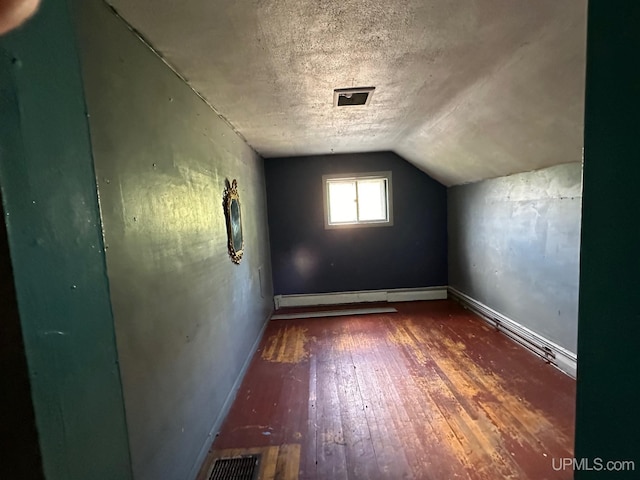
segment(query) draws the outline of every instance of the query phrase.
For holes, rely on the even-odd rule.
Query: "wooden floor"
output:
[[[512,342],[451,300],[394,304],[399,313],[271,321],[200,477],[204,478],[213,458],[253,448],[271,452],[268,479],[474,479],[571,479],[571,471],[555,471],[551,460],[573,456],[573,443],[575,382],[522,347]],[[284,458],[266,447],[278,447],[284,452],[295,452],[288,459]]]

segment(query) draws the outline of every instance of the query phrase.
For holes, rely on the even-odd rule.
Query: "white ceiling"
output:
[[[228,0],[108,0],[151,44],[264,158],[332,153],[392,150],[446,185],[460,184],[582,159],[586,16],[586,0]],[[333,89],[353,86],[376,86],[376,90],[368,107],[333,107]]]

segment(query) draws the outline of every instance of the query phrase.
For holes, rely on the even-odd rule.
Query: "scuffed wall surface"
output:
[[[448,190],[449,284],[455,288],[571,351],[576,352],[578,286],[582,187],[580,163],[572,163],[527,173],[519,174],[462,186],[453,187]]]
[[[107,255],[107,262],[135,479],[140,480],[181,480],[193,475],[201,454],[210,441],[210,429],[220,421],[224,405],[271,310],[272,293],[263,162],[204,102],[124,26],[102,1],[75,2],[92,139]],[[222,203],[225,179],[238,179],[245,243],[243,263],[234,266],[228,255],[226,229]]]

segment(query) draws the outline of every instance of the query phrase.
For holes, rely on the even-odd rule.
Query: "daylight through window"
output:
[[[349,226],[386,226],[392,224],[391,196],[391,172],[378,172],[367,174],[332,176],[324,175],[323,180],[325,207],[325,228],[335,228]]]

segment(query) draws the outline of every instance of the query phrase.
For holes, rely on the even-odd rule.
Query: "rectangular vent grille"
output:
[[[209,480],[257,480],[259,468],[260,455],[249,455],[238,457],[217,459],[214,464]]]
[[[348,106],[369,105],[375,87],[357,87],[355,88],[342,88],[334,90],[334,106]]]

